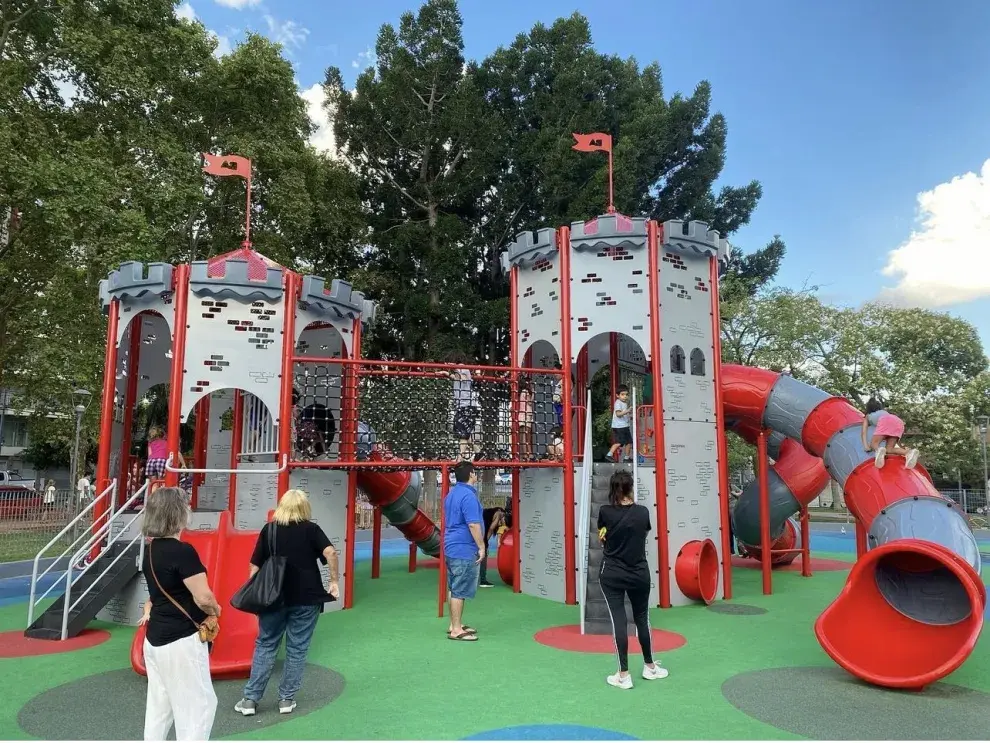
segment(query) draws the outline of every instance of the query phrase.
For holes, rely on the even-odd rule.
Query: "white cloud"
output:
[[[264,19],[268,27],[268,36],[274,41],[280,44],[286,49],[298,48],[305,42],[309,34],[309,29],[294,21],[290,20],[280,22],[270,15],[265,15]]]
[[[184,2],[175,9],[175,13],[176,17],[192,22],[196,20],[196,15],[192,5],[188,2]]]
[[[357,69],[364,69],[370,66],[375,66],[377,59],[374,49],[370,46],[364,51],[358,53],[357,58],[351,62],[352,68]]]
[[[232,45],[229,37],[223,35],[219,35],[211,31],[210,34],[216,41],[217,45],[214,51],[214,56],[219,58],[228,54],[232,51]]]
[[[980,173],[970,172],[954,178],[918,195],[919,226],[903,244],[889,253],[883,274],[897,281],[896,286],[883,288],[882,298],[897,304],[930,307],[943,307],[990,296],[990,215],[990,158],[983,165]]]
[[[262,0],[215,0],[219,5],[238,10],[242,10],[249,7],[259,6]]]
[[[335,140],[332,122],[324,107],[325,95],[322,85],[315,84],[300,93],[301,97],[305,100],[308,115],[317,128],[310,138],[310,142],[317,150],[327,153],[332,157],[336,156]]]

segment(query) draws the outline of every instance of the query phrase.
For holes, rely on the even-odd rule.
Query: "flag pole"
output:
[[[246,226],[245,239],[242,245],[243,248],[251,248],[250,232],[251,202],[251,174],[249,171],[246,181],[247,186],[246,191]]]
[[[611,214],[615,213],[614,201],[613,178],[613,160],[612,149],[610,146],[607,151],[608,159],[608,201],[607,212]]]

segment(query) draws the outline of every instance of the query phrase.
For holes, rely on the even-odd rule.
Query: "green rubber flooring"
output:
[[[240,682],[217,685],[220,701],[213,738],[287,740],[386,739],[460,739],[524,725],[536,737],[553,738],[554,726],[584,726],[640,739],[986,739],[990,726],[990,641],[984,636],[963,668],[921,694],[875,689],[853,680],[830,662],[813,637],[813,621],[844,584],[846,572],[820,572],[808,580],[790,572],[774,573],[774,596],[762,596],[759,570],[734,570],[734,602],[764,609],[766,613],[718,613],[699,606],[652,612],[652,627],[683,634],[687,644],[659,658],[671,672],[667,680],[648,683],[638,679],[639,659],[630,658],[636,686],[628,692],[606,686],[603,678],[615,668],[610,654],[581,654],[544,647],[532,639],[539,629],[578,622],[578,609],[512,593],[505,585],[483,591],[468,606],[465,620],[480,631],[478,643],[458,643],[445,639],[446,620],[436,618],[436,569],[407,574],[404,559],[383,560],[380,580],[370,580],[367,563],[358,565],[355,609],[322,616],[307,660],[312,665],[295,715],[279,717],[264,708],[257,718],[242,720],[229,706],[239,696]],[[0,708],[0,739],[63,738],[141,739],[142,734],[144,679],[129,672],[128,654],[133,628],[93,623],[111,632],[111,639],[99,646],[69,653],[0,660],[5,702]],[[23,628],[26,605],[0,607],[0,631]]]

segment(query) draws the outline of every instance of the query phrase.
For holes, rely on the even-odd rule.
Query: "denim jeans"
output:
[[[243,695],[245,699],[260,702],[272,673],[283,634],[286,639],[285,662],[279,686],[279,699],[293,699],[301,687],[306,658],[320,613],[320,605],[287,607],[259,615],[259,632],[252,661],[251,674]]]

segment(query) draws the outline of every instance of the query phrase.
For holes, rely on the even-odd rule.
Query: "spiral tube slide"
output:
[[[767,441],[769,455],[775,462],[769,473],[771,550],[793,550],[800,547],[800,529],[791,517],[820,494],[829,481],[829,475],[821,459],[810,454],[797,442],[773,431]],[[759,483],[754,481],[745,488],[732,514],[734,535],[752,557],[760,558],[760,510]],[[732,409],[738,414],[745,414],[749,411],[738,403],[745,400],[747,374],[752,370],[747,367],[724,365],[723,370],[723,394],[726,410]],[[754,446],[761,429],[760,422],[741,418],[730,418],[727,426]],[[795,551],[772,556],[773,564],[789,564],[798,556]]]
[[[940,496],[922,468],[905,469],[903,457],[889,456],[884,467],[876,468],[861,442],[862,415],[845,401],[790,377],[760,369],[728,365],[723,367],[723,396],[726,418],[755,423],[802,444],[808,455],[821,458],[828,474],[843,486],[848,507],[867,533],[868,552],[855,564],[841,593],[816,621],[815,630],[819,642],[833,660],[851,674],[878,686],[920,689],[957,669],[972,652],[982,628],[987,593],[980,577],[981,563],[977,542],[963,514],[954,503]]]
[[[382,515],[411,542],[417,545],[420,550],[429,556],[438,557],[440,553],[440,532],[435,523],[418,507],[422,486],[422,474],[417,471],[373,471],[359,468],[357,476],[358,487],[365,492],[371,504],[381,509]],[[376,449],[368,457],[369,461],[384,460],[382,453]]]

